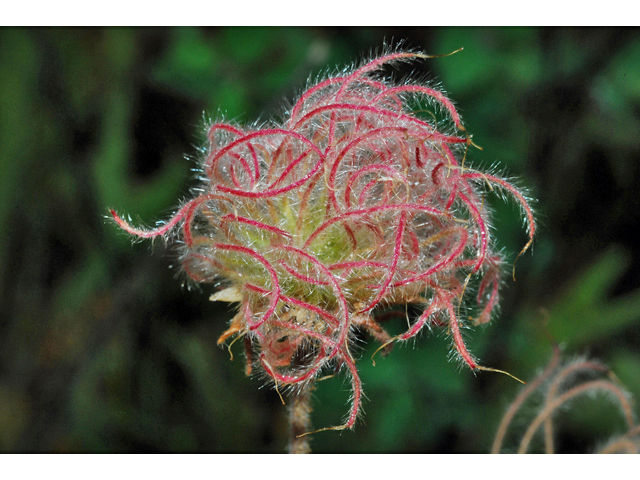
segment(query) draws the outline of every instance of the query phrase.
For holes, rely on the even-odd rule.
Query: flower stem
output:
[[[288,453],[293,454],[304,454],[311,453],[310,442],[310,435],[300,436],[311,431],[310,415],[312,410],[310,405],[311,393],[312,388],[306,388],[306,389],[293,395],[291,401],[289,408],[289,415],[290,437],[288,449]]]

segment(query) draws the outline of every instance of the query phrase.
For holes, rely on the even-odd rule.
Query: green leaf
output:
[[[623,274],[628,263],[626,255],[616,248],[612,248],[599,259],[567,289],[566,293],[560,295],[558,302],[549,311],[549,331],[555,339],[572,347],[595,343],[614,334],[620,333],[640,320],[640,290],[612,299],[607,295],[616,282]]]

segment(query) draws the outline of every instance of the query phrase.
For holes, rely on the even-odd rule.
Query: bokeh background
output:
[[[0,450],[4,452],[284,452],[287,441],[286,411],[273,388],[245,375],[239,346],[234,361],[215,343],[234,311],[227,305],[208,302],[210,289],[183,287],[170,249],[161,242],[135,244],[106,219],[110,206],[148,225],[169,217],[174,206],[188,194],[207,118],[224,118],[244,123],[278,118],[311,77],[343,67],[402,40],[407,47],[442,55],[464,46],[464,52],[386,71],[399,79],[411,74],[442,86],[455,101],[474,140],[484,151],[472,150],[468,162],[519,177],[535,198],[540,229],[532,251],[518,259],[515,282],[505,276],[501,314],[490,325],[468,332],[469,347],[485,364],[530,380],[549,362],[553,341],[563,346],[565,356],[589,355],[607,363],[635,398],[640,398],[640,194],[640,31],[631,29],[449,28],[197,28],[23,29],[0,29]],[[374,345],[363,346],[360,363],[366,396],[365,415],[354,432],[321,432],[311,441],[315,452],[488,452],[500,418],[522,386],[505,375],[484,372],[477,375],[449,360],[450,341],[445,332],[435,331],[371,364]],[[575,402],[558,419],[558,452],[587,452],[621,429],[621,414],[605,399],[595,397]],[[348,410],[349,383],[343,376],[321,382],[314,393],[314,426],[337,425]],[[488,196],[497,213],[496,236],[512,263],[527,239],[516,205]],[[528,420],[518,420],[512,442]]]

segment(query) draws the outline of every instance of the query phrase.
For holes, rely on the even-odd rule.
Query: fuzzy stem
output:
[[[619,438],[615,441],[596,453],[603,454],[610,454],[618,452],[623,450],[629,453],[639,453],[639,447],[637,443],[633,441],[633,437],[640,434],[640,425],[636,425],[625,434]]]
[[[492,447],[491,454],[499,454],[502,447],[503,441],[508,427],[519,409],[530,396],[553,372],[558,365],[560,360],[560,353],[559,349],[554,349],[554,354],[549,364],[545,369],[542,374],[537,377],[534,381],[529,383],[520,393],[516,398],[514,402],[510,405],[501,422]]]
[[[311,392],[312,388],[307,388],[300,392],[294,395],[289,407],[289,418],[290,436],[288,448],[288,453],[293,454],[304,454],[311,453],[310,442],[310,435],[303,435],[311,430],[311,426],[310,415],[312,411],[310,403]]]
[[[575,387],[560,396],[555,398],[553,402],[546,404],[545,408],[538,415],[528,428],[521,442],[518,453],[523,454],[527,452],[530,443],[537,430],[543,422],[561,406],[569,400],[583,393],[599,390],[608,390],[616,396],[622,407],[627,417],[626,419],[631,429],[633,426],[633,419],[626,413],[631,411],[623,392],[614,384],[610,381],[606,380],[594,380]]]

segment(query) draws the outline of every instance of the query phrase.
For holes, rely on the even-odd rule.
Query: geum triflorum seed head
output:
[[[498,189],[515,198],[526,215],[530,244],[536,227],[527,198],[508,180],[465,167],[464,158],[471,141],[453,104],[438,90],[415,83],[396,85],[374,75],[384,63],[427,57],[419,53],[397,52],[380,57],[341,76],[328,78],[305,90],[282,124],[248,130],[221,122],[208,126],[208,146],[201,165],[203,182],[197,197],[185,203],[167,223],[153,231],[133,228],[112,210],[115,221],[129,234],[146,238],[178,234],[183,270],[193,281],[226,286],[211,299],[240,303],[240,309],[218,343],[236,335],[244,338],[248,373],[257,368],[273,380],[276,387],[295,386],[303,390],[321,375],[344,367],[351,378],[352,406],[342,428],[352,428],[360,411],[362,387],[350,345],[355,328],[365,329],[388,349],[394,341],[406,342],[431,325],[445,325],[452,336],[454,351],[471,369],[481,368],[466,347],[460,330],[465,322],[459,315],[461,301],[478,306],[475,323],[487,323],[498,304],[502,257],[495,249],[491,236],[491,219],[481,191]],[[376,306],[415,304],[425,309],[403,334],[390,338],[375,318]],[[445,131],[436,117],[424,119],[413,113],[412,106],[427,103],[446,115],[448,123]]]

